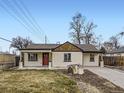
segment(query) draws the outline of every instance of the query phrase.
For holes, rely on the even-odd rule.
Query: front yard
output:
[[[43,70],[29,70],[25,71],[27,70],[19,71],[15,70],[12,70],[8,71],[0,71],[0,93],[31,93],[29,92],[34,93],[78,93],[79,91],[76,85],[75,81],[72,81],[74,80],[68,78],[67,76],[66,78],[66,75],[61,74],[55,71]]]
[[[121,88],[115,85],[109,81],[87,70],[84,70],[84,74],[82,75],[72,75],[67,73],[67,70],[58,70],[54,71],[46,70],[5,70],[7,71],[3,70],[5,71],[0,71],[0,93],[124,93],[124,89]]]

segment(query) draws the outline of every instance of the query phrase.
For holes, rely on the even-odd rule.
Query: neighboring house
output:
[[[68,42],[66,42],[62,44],[36,44],[28,45],[26,49],[20,49],[21,59],[22,63],[23,61],[23,66],[26,67],[39,67],[46,66],[44,67],[51,65],[51,67],[60,68],[67,67],[68,65],[75,64],[79,64],[83,66],[99,66],[99,56],[101,53],[100,51],[96,49],[96,47],[90,44],[73,44],[67,41]]]
[[[124,56],[124,47],[120,47],[119,49],[110,51],[111,52],[106,53],[106,56]]]

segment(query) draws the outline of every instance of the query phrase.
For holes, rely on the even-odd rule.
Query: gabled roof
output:
[[[61,44],[53,49],[53,50],[58,49],[56,48],[63,46],[61,45],[69,44],[77,48],[81,51],[83,50],[75,44],[71,43],[67,41],[68,42],[66,42],[62,44]]]
[[[27,48],[23,49],[19,49],[22,50],[53,50],[58,47],[66,43],[69,43],[80,49],[82,52],[96,52],[94,53],[98,52],[102,52],[97,49],[96,48],[94,45],[90,44],[73,44],[67,41],[68,42],[66,42],[62,44],[32,44],[27,46]]]

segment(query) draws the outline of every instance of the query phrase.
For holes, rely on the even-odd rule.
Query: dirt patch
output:
[[[87,70],[84,70],[84,74],[82,75],[73,75],[69,74],[65,71],[62,72],[67,75],[71,78],[72,78],[76,81],[77,81],[78,86],[81,91],[81,93],[124,93],[124,89],[123,89],[119,87],[107,80],[91,72]]]

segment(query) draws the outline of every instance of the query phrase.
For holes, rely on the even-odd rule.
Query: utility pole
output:
[[[47,36],[45,34],[45,44],[47,44]]]

